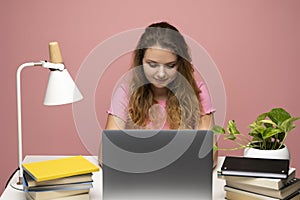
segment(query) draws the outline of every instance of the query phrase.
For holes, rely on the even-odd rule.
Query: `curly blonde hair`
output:
[[[168,92],[167,91],[166,109],[167,117],[166,119],[169,125],[170,129],[194,129],[198,127],[200,112],[202,108],[199,97],[200,91],[194,78],[194,70],[192,65],[188,47],[183,37],[175,27],[166,22],[160,22],[148,26],[142,35],[134,52],[133,53],[133,59],[131,67],[133,69],[133,76],[130,85],[130,92],[131,94],[129,102],[129,114],[126,126],[128,128],[145,128],[150,119],[149,118],[149,110],[153,104],[157,103],[154,96],[151,86],[144,74],[143,67],[143,58],[146,50],[151,47],[157,46],[169,50],[177,56],[178,73],[174,81],[167,86]]]

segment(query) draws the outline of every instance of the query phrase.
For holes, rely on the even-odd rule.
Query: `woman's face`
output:
[[[160,88],[164,88],[176,78],[177,74],[178,65],[177,64],[177,56],[170,51],[166,49],[163,49],[159,47],[151,47],[153,48],[148,48],[145,52],[143,60],[143,67],[145,75],[149,82],[153,84],[155,87]]]

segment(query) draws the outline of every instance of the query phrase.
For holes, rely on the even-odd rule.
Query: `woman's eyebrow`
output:
[[[164,63],[160,63],[156,61],[149,59],[145,59],[146,62],[153,62],[154,63],[166,65],[175,64],[177,63],[177,60],[172,61],[170,62]]]

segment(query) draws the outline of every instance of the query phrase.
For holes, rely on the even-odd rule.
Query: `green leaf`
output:
[[[276,127],[277,127],[277,124],[271,120],[261,120],[259,121],[265,124],[265,125],[268,124],[272,125]],[[266,127],[268,127],[267,125]]]
[[[260,115],[259,115],[256,120],[259,121],[263,120],[264,119],[268,116],[268,113],[264,113]]]
[[[251,133],[251,135],[258,135],[258,134],[262,135],[265,129],[266,128],[262,125],[264,124],[259,121],[256,121],[254,122],[249,126],[251,130],[249,134]]]
[[[216,151],[218,150],[218,147],[215,143],[213,146],[213,150]]]
[[[285,131],[283,132],[287,132],[286,133],[290,131],[297,126],[294,125],[294,122],[299,119],[299,117],[294,117],[287,119],[283,122],[282,123],[280,127]]]
[[[214,134],[225,134],[225,131],[223,127],[216,125],[214,126],[213,126],[212,130]]]
[[[249,135],[253,137],[254,138],[258,138],[262,139],[263,137],[263,132],[259,132],[253,131],[248,133],[250,134]]]
[[[228,123],[228,125],[227,129],[229,133],[233,135],[240,134],[240,133],[237,128],[236,125],[236,124],[234,120],[230,120]]]
[[[236,138],[235,134],[230,133],[226,138],[230,140],[235,140]]]
[[[274,122],[278,125],[282,124],[284,121],[292,117],[291,116],[287,111],[286,111],[282,108],[276,108],[272,109],[269,113],[268,111],[268,117]]]
[[[261,143],[263,140],[262,136],[260,134],[260,137],[253,137],[251,143]]]
[[[282,130],[277,128],[269,128],[265,129],[265,130],[263,134],[263,139],[265,140],[273,136],[282,132]]]

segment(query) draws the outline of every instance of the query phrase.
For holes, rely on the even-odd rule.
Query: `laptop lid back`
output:
[[[159,200],[175,200],[179,199],[192,200],[200,199],[205,200],[212,199],[212,169],[213,163],[212,159],[213,155],[212,149],[213,145],[213,133],[209,131],[191,130],[104,130],[102,136],[103,170],[103,200],[142,200],[152,199]]]

